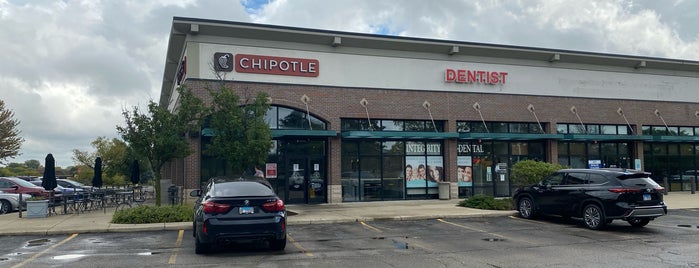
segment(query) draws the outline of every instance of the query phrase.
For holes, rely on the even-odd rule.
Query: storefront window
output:
[[[395,155],[391,156],[383,156],[382,195],[383,200],[399,200],[404,199],[405,179],[404,174],[405,170],[404,155]]]
[[[557,133],[560,134],[568,134],[568,125],[566,124],[557,124]]]
[[[382,130],[389,131],[402,131],[403,129],[403,121],[395,120],[382,120]]]
[[[679,135],[682,136],[694,136],[694,128],[692,127],[680,127],[679,130]]]

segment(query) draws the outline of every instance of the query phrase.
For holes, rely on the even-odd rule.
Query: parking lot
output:
[[[144,232],[83,234],[44,236],[0,236],[0,267],[47,267],[60,266],[83,267],[151,267],[176,266],[294,267],[299,266],[330,267],[538,267],[548,266],[573,267],[631,266],[640,267],[693,267],[699,264],[699,210],[695,209],[671,210],[669,215],[652,222],[646,228],[633,228],[624,222],[615,222],[602,232],[585,229],[579,222],[554,218],[527,220],[512,216],[404,221],[377,221],[334,224],[289,225],[289,243],[284,251],[269,251],[264,243],[245,244],[219,248],[209,255],[195,255],[191,230]]]

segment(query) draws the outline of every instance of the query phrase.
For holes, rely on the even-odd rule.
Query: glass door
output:
[[[288,190],[287,203],[324,203],[326,199],[327,183],[324,159],[319,157],[315,158],[311,157],[298,156],[287,159],[287,176]]]

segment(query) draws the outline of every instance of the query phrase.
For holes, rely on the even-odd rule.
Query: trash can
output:
[[[168,198],[169,202],[171,205],[175,205],[177,203],[176,196],[177,198],[178,187],[174,185],[172,185],[168,187]]]
[[[449,200],[450,198],[450,183],[448,182],[439,182],[438,190],[439,194],[439,199],[442,200]]]

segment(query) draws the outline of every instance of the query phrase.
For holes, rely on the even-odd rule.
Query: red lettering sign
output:
[[[314,59],[289,58],[285,57],[278,57],[257,55],[241,54],[235,54],[235,71],[241,73],[256,73],[261,74],[284,75],[294,76],[315,77],[319,76],[319,61]]]
[[[275,163],[266,163],[266,178],[277,178],[277,164]]]
[[[485,71],[481,70],[462,70],[446,69],[445,74],[445,82],[464,83],[470,83],[489,84],[493,85],[498,84],[505,84],[508,73],[506,72]]]

